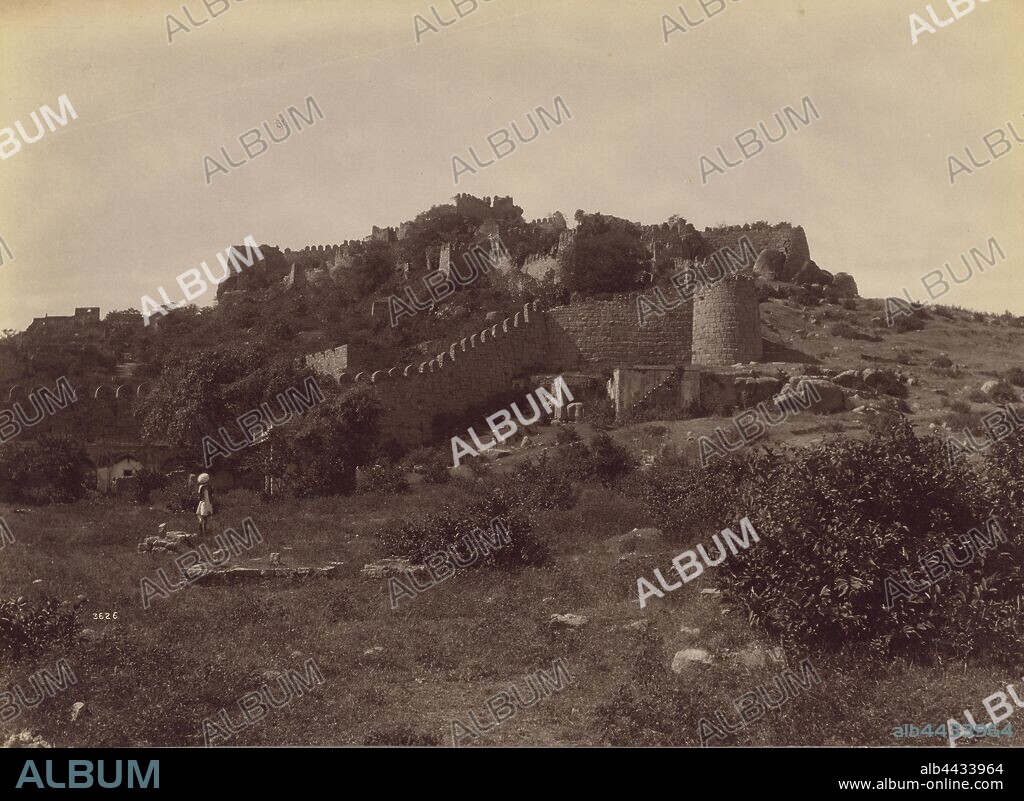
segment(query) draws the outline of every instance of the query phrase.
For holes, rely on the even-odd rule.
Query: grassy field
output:
[[[730,721],[737,718],[731,700],[770,682],[782,665],[743,658],[757,639],[749,627],[700,590],[714,586],[714,570],[641,610],[636,597],[636,578],[668,567],[682,546],[648,535],[636,542],[626,533],[649,522],[636,503],[602,487],[586,487],[575,509],[544,513],[536,530],[553,552],[548,565],[511,571],[470,570],[390,609],[386,582],[360,576],[361,566],[381,556],[374,532],[422,513],[461,491],[457,482],[443,488],[420,486],[412,494],[266,504],[246,491],[224,495],[215,531],[252,516],[265,540],[234,563],[266,566],[269,552],[281,552],[286,566],[343,562],[338,577],[301,583],[282,580],[244,587],[189,587],[142,608],[139,581],[162,567],[173,576],[172,556],[136,552],[136,544],[165,521],[170,529],[194,530],[193,521],[160,510],[108,501],[2,512],[17,540],[0,552],[0,582],[6,596],[86,596],[77,622],[97,635],[1,667],[0,686],[26,685],[27,676],[66,657],[78,682],[1,728],[3,735],[26,729],[59,746],[203,745],[203,720],[226,708],[232,722],[241,719],[236,699],[268,682],[269,671],[303,670],[304,661],[313,657],[326,682],[231,737],[231,745],[336,745],[411,741],[451,744],[453,719],[491,722],[485,701],[513,684],[528,698],[526,678],[561,658],[573,682],[475,739],[476,744],[588,745],[629,742],[699,744],[698,722],[721,708]],[[978,665],[868,667],[867,663],[810,656],[822,682],[728,739],[724,744],[833,745],[945,744],[941,739],[895,740],[891,728],[904,723],[938,724],[968,708],[983,723],[981,700],[1015,677]],[[667,669],[675,652],[692,646],[710,651],[714,663],[693,665],[677,676]],[[579,630],[552,630],[548,620],[554,613],[577,613],[590,620]],[[89,713],[71,723],[70,707],[81,700]],[[1024,744],[1018,733],[986,743]],[[736,521],[716,521],[701,539]],[[105,612],[118,612],[117,620],[92,619]],[[785,654],[792,668],[803,655]],[[618,697],[618,714],[607,711]]]

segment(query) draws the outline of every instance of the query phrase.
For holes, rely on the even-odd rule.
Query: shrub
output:
[[[127,496],[130,500],[136,503],[148,503],[154,490],[162,489],[166,483],[165,476],[144,467],[135,473],[135,482],[129,485]]]
[[[610,398],[604,397],[598,398],[591,398],[586,401],[585,409],[587,419],[596,428],[605,428],[613,426],[616,421],[615,409],[613,401]]]
[[[968,390],[966,394],[967,399],[976,403],[989,403],[989,397],[978,388],[973,388]]]
[[[66,646],[72,642],[78,631],[76,607],[58,599],[45,599],[37,606],[31,604],[23,598],[13,599],[0,599],[0,654],[13,659],[35,655],[53,646]]]
[[[918,311],[911,315],[897,315],[893,321],[892,329],[898,333],[904,333],[912,331],[921,330],[925,327],[924,320],[918,316]]]
[[[952,360],[945,354],[941,354],[931,361],[931,367],[942,369],[947,369],[953,366]]]
[[[407,493],[410,489],[404,469],[398,464],[392,462],[382,461],[360,469],[357,491],[361,493]]]
[[[409,452],[404,460],[409,470],[419,467],[426,483],[435,484],[444,484],[450,480],[449,463],[450,453],[442,448],[419,447]]]
[[[57,502],[71,502],[81,498],[85,495],[89,460],[85,449],[79,442],[67,437],[45,435],[32,442],[10,442],[0,447],[0,500],[41,504]]]
[[[852,298],[846,298],[841,301],[842,307],[847,310],[851,311],[855,311],[858,307],[856,300]]]
[[[913,365],[913,360],[912,356],[908,351],[901,349],[894,352],[894,358],[897,363],[903,365]]]
[[[1020,652],[1020,625],[1008,617],[1003,595],[1020,591],[1019,565],[991,554],[973,560],[909,596],[896,596],[888,609],[886,588],[912,574],[916,585],[922,581],[921,557],[937,550],[965,551],[959,538],[989,518],[990,506],[975,475],[963,461],[949,460],[943,439],[918,439],[907,421],[901,421],[867,441],[829,440],[814,448],[756,457],[747,485],[729,518],[749,517],[761,538],[754,546],[732,555],[717,569],[729,601],[742,608],[752,623],[793,644],[830,650],[865,644],[875,654],[913,658],[939,653],[961,657],[982,653],[996,658],[1015,649],[1006,647],[1007,636]]]
[[[947,426],[955,431],[969,430],[973,433],[979,434],[983,432],[984,428],[981,415],[975,412],[971,411],[964,412],[960,411],[954,411],[944,416],[943,421]],[[954,400],[954,404],[959,403]]]
[[[195,485],[189,483],[188,475],[181,473],[176,476],[168,477],[165,481],[164,485],[158,496],[162,498],[165,508],[172,513],[193,513],[198,503]]]
[[[610,486],[617,480],[632,470],[635,465],[635,461],[628,449],[616,443],[607,433],[601,432],[592,438],[589,448],[596,477],[606,486]]]
[[[485,479],[491,475],[491,467],[485,459],[478,457],[474,457],[462,463],[467,466],[474,480],[480,480]]]
[[[521,463],[510,473],[493,485],[493,492],[508,508],[524,510],[529,515],[541,510],[573,508],[577,499],[571,480],[557,460],[549,459],[546,454],[535,460],[527,460]],[[585,447],[580,444],[571,447]]]
[[[447,503],[438,511],[418,520],[405,523],[394,529],[388,528],[377,532],[381,545],[389,554],[409,559],[415,563],[423,563],[432,553],[453,547],[464,561],[469,558],[470,544],[483,536],[497,544],[474,548],[477,556],[471,567],[515,567],[541,564],[547,560],[548,547],[534,536],[530,519],[520,511],[514,509],[507,499],[492,490],[484,496],[465,501]],[[502,524],[493,522],[500,518]]]
[[[592,479],[595,475],[595,467],[593,455],[589,447],[577,438],[577,441],[558,447],[554,455],[553,460],[558,470],[572,481],[582,482]]]
[[[712,528],[725,520],[736,495],[750,474],[751,462],[739,456],[731,456],[716,460],[704,468],[689,465],[684,457],[667,449],[646,472],[635,474],[625,485],[625,493],[644,502],[658,525],[672,541],[682,541],[690,535],[704,532],[709,524]]]
[[[972,412],[972,408],[971,404],[961,399],[956,399],[947,402],[948,406],[952,412],[960,414],[968,414]]]
[[[1003,375],[1005,380],[1014,386],[1020,387],[1024,387],[1024,370],[1018,367],[1014,367],[1007,371]]]
[[[556,434],[556,441],[557,445],[568,445],[580,442],[580,437],[574,425],[568,424],[559,427]]]
[[[1008,406],[1007,413],[1018,424],[1009,435],[993,443],[990,449],[986,451],[981,473],[986,493],[993,508],[1005,516],[1016,533],[1016,541],[1020,543],[1020,534],[1024,529],[1024,433],[1020,426],[1024,419],[1020,409]],[[1016,556],[1018,560],[1023,554],[1018,550]]]
[[[999,383],[991,392],[989,396],[992,402],[999,404],[1003,404],[1016,402],[1018,399],[1016,391],[1009,385],[1005,383]]]

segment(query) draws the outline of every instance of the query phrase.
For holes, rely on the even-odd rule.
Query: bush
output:
[[[949,461],[945,440],[916,438],[908,422],[902,420],[867,441],[828,440],[814,448],[758,457],[730,518],[749,517],[761,540],[731,556],[715,571],[725,585],[726,599],[743,609],[752,623],[794,645],[831,650],[863,645],[878,656],[916,658],[942,654],[959,658],[981,653],[997,659],[1020,653],[1022,624],[1007,616],[1006,595],[1020,592],[1019,560],[993,554],[977,557],[909,596],[896,596],[888,609],[886,589],[894,581],[907,581],[903,569],[914,576],[915,587],[922,581],[921,557],[937,550],[965,551],[959,539],[989,517],[991,507],[976,476],[962,460]]]
[[[1003,376],[1007,382],[1014,386],[1020,387],[1024,387],[1024,370],[1018,367],[1014,367],[1004,373]]]
[[[908,351],[901,349],[894,352],[894,358],[897,363],[903,365],[913,365],[913,357]]]
[[[986,452],[981,473],[986,493],[992,507],[1006,517],[1015,532],[1016,543],[1020,544],[1020,534],[1024,529],[1024,433],[1018,424],[1011,434],[993,443],[990,449]],[[1015,421],[1024,421],[1024,416],[1018,408],[1007,408],[1007,413]],[[1020,560],[1022,554],[1019,549],[1016,553],[1016,560]],[[1024,583],[1020,582],[1018,588]]]
[[[0,599],[0,654],[13,660],[38,654],[53,646],[66,646],[72,642],[78,631],[76,607],[57,599],[45,599],[37,606],[32,605],[23,598],[13,599]]]
[[[580,437],[574,425],[568,424],[559,427],[556,436],[556,441],[557,445],[568,445],[580,442]]]
[[[405,558],[417,564],[422,563],[433,553],[453,547],[462,560],[468,560],[471,548],[470,543],[483,537],[497,542],[497,546],[471,547],[477,556],[471,567],[501,567],[506,568],[542,564],[548,557],[548,547],[533,535],[530,519],[519,510],[515,510],[505,497],[492,491],[482,497],[466,501],[446,503],[439,511],[418,520],[406,523],[394,529],[388,528],[377,533],[381,545],[389,554]],[[500,524],[494,523],[497,518],[503,522],[508,542],[504,542]]]
[[[941,354],[931,361],[931,367],[942,369],[947,369],[953,366],[952,360],[945,354]]]
[[[917,311],[912,315],[897,315],[893,321],[892,329],[898,333],[904,333],[912,331],[921,330],[925,327],[924,319],[918,316]]]
[[[594,478],[596,473],[593,455],[589,447],[577,437],[576,441],[557,448],[553,458],[554,463],[559,471],[572,481],[583,482]]]
[[[41,504],[78,501],[85,494],[87,478],[90,474],[88,454],[80,443],[68,437],[41,436],[36,442],[10,442],[0,447],[0,500]]]
[[[404,469],[398,464],[392,462],[382,461],[367,467],[362,468],[359,473],[357,492],[362,493],[394,493],[399,494],[409,492],[410,488]]]
[[[1018,401],[1017,392],[1011,386],[1005,383],[999,383],[991,392],[989,396],[990,400],[995,403],[1000,404],[1012,403]]]
[[[606,433],[601,432],[592,438],[589,449],[593,465],[594,473],[604,486],[610,486],[617,480],[632,470],[635,465],[635,461],[628,449],[617,443]]]
[[[198,504],[196,488],[194,484],[190,484],[187,474],[181,473],[175,476],[167,477],[163,486],[158,495],[167,510],[173,513],[193,513]]]
[[[981,414],[971,411],[954,411],[943,418],[943,422],[951,429],[958,432],[968,430],[976,434],[980,434],[984,432],[984,427]],[[963,402],[954,401],[955,404]]]
[[[509,508],[522,510],[531,515],[542,510],[572,508],[578,500],[569,477],[561,464],[543,454],[537,461],[527,460],[518,465],[512,472],[502,477],[501,481],[493,484],[491,488],[495,495]]]
[[[703,535],[709,525],[712,529],[725,521],[737,494],[750,473],[752,462],[735,455],[717,459],[704,468],[689,465],[685,458],[667,449],[646,472],[635,474],[625,485],[625,493],[644,502],[654,518],[657,526],[673,541],[689,543],[694,535]]]
[[[854,311],[858,309],[858,305],[855,299],[851,298],[846,298],[841,301],[841,306],[845,309],[849,311]]]
[[[426,483],[433,484],[445,484],[450,480],[451,476],[449,469],[450,452],[442,448],[419,447],[409,452],[404,461],[409,470],[422,468],[416,472],[421,472]]]
[[[966,394],[967,399],[975,403],[989,403],[989,397],[978,388],[973,388],[968,390]]]
[[[131,483],[127,495],[128,499],[136,503],[148,503],[154,490],[162,489],[166,483],[166,478],[161,474],[144,467],[135,473],[135,481]]]
[[[955,399],[948,402],[948,406],[952,412],[960,414],[968,414],[972,412],[972,408],[971,404],[961,399]]]

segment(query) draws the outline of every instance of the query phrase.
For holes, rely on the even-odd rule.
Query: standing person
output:
[[[210,483],[210,477],[208,473],[202,473],[197,478],[199,502],[196,511],[199,522],[200,536],[206,536],[207,521],[214,513]]]

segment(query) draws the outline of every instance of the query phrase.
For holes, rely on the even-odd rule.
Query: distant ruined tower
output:
[[[757,291],[753,276],[744,274],[730,276],[702,285],[695,296],[693,310],[692,361],[695,365],[712,366],[727,366],[740,362],[759,361],[763,355]]]

